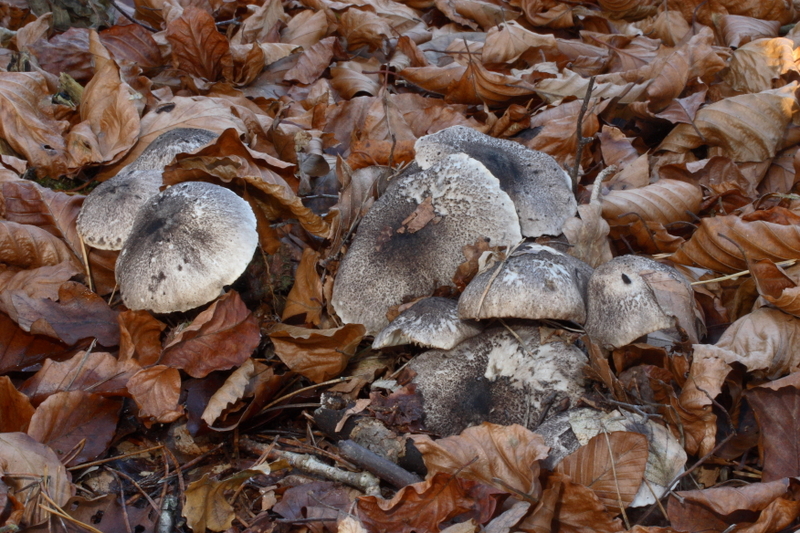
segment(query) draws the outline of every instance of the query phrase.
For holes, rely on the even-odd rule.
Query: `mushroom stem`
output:
[[[92,279],[90,266],[87,252],[84,241],[81,235],[79,233],[78,235],[81,246],[82,256],[86,272],[88,284],[89,291],[94,291]]]

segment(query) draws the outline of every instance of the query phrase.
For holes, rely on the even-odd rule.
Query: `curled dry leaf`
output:
[[[157,365],[139,371],[128,379],[127,388],[139,408],[138,416],[147,424],[158,423],[169,423],[174,421],[184,414],[184,408],[179,402],[181,387],[180,373],[177,369],[168,367],[164,365]]]
[[[281,33],[281,42],[301,46],[305,49],[309,49],[315,44],[325,37],[328,32],[328,23],[327,16],[324,10],[315,11],[311,10],[305,10],[293,16],[288,22],[287,26]]]
[[[44,76],[35,72],[1,72],[0,77],[0,136],[18,153],[25,157],[31,166],[36,169],[39,175],[57,175],[65,174],[67,170],[66,146],[62,134],[69,123],[56,120],[52,106],[47,103],[49,92]]]
[[[285,75],[285,80],[293,80],[305,84],[310,84],[320,77],[324,71],[329,65],[334,56],[334,48],[337,42],[335,37],[327,37],[314,45],[309,49],[304,51],[296,64]]]
[[[775,156],[783,138],[785,130],[797,109],[795,93],[798,83],[794,82],[781,88],[727,98],[707,106],[698,111],[693,125],[681,124],[674,128],[657,149],[681,153],[688,151],[703,145],[720,148],[728,157],[738,162],[759,162]]]
[[[50,396],[38,406],[32,418],[27,432],[30,436],[54,450],[63,461],[71,451],[80,447],[80,451],[66,464],[74,465],[93,460],[107,451],[115,434],[122,403],[119,399],[111,399],[80,390],[66,392],[59,392]]]
[[[488,30],[484,46],[481,53],[481,60],[485,65],[494,64],[513,63],[524,53],[532,49],[543,49],[547,51],[552,51],[556,49],[556,40],[552,35],[535,33],[527,29],[516,21],[507,21]]]
[[[459,80],[449,85],[445,93],[445,102],[473,105],[483,104],[493,106],[504,104],[516,98],[527,97],[534,94],[534,87],[526,82],[515,77],[491,71],[473,59],[464,71]]]
[[[120,340],[119,361],[124,362],[132,359],[142,366],[154,365],[161,356],[162,348],[160,340],[161,333],[167,326],[153,317],[149,312],[125,310],[118,315],[118,320],[120,327]]]
[[[201,417],[205,423],[211,427],[214,423],[226,409],[244,397],[250,381],[256,370],[252,359],[248,359],[244,364],[233,372],[226,380],[222,387],[217,390],[211,398],[205,408]]]
[[[80,263],[67,245],[60,239],[45,230],[31,224],[20,224],[5,220],[0,220],[0,262],[10,265],[32,269],[44,266],[52,266],[65,262],[80,268]]]
[[[359,497],[357,501],[357,515],[369,531],[391,531],[395,533],[411,533],[417,531],[425,531],[438,530],[441,523],[459,515],[471,512],[480,516],[491,517],[496,505],[494,498],[481,489],[481,485],[476,482],[444,473],[438,473],[423,482],[404,487],[390,500],[372,496]]]
[[[89,164],[114,162],[120,159],[136,142],[138,137],[140,118],[133,99],[133,89],[121,80],[119,68],[102,44],[96,32],[92,31],[90,35],[90,49],[95,59],[95,74],[86,86],[81,99],[80,110],[81,122],[72,128],[67,138],[70,163],[74,168],[80,168]]]
[[[555,471],[568,475],[575,483],[579,483],[593,490],[602,503],[611,511],[616,512],[620,510],[620,505],[627,507],[634,499],[642,482],[649,453],[647,437],[638,433],[615,431],[610,433],[604,432],[593,437],[587,444],[565,458],[558,465]]]
[[[163,60],[157,44],[151,33],[139,24],[129,24],[127,25],[115,25],[100,32],[99,36],[102,43],[109,51],[118,63],[129,62],[133,63],[147,73],[163,65]]]
[[[58,392],[77,390],[90,390],[94,393],[106,396],[127,396],[126,384],[131,376],[140,370],[140,366],[133,361],[121,362],[108,352],[90,352],[81,351],[62,363],[47,359],[40,370],[20,386],[20,391],[27,395],[34,404],[38,404],[48,397]]]
[[[763,459],[762,482],[768,482],[800,475],[800,372],[796,372],[786,377],[754,388],[746,392],[747,400],[753,407],[760,431],[759,446],[760,455]]]
[[[428,435],[418,435],[412,436],[415,445],[422,454],[430,476],[441,472],[469,479],[493,486],[499,490],[513,490],[515,495],[523,494],[535,499],[539,497],[541,490],[538,478],[540,470],[539,461],[547,457],[548,449],[542,437],[519,425],[502,426],[489,423],[484,423],[479,426],[467,428],[459,435],[433,441]],[[496,480],[502,480],[502,484],[498,484]]]
[[[0,433],[7,433],[20,431],[25,432],[35,411],[30,401],[26,395],[18,391],[8,376],[0,376],[0,404],[4,407],[0,411]]]
[[[775,38],[771,39],[758,39],[743,45],[734,51],[724,79],[732,88],[740,92],[753,93],[772,89],[774,80],[779,78],[791,70],[797,70],[794,63],[793,51],[794,45],[790,39],[784,38]]]
[[[693,215],[699,211],[703,196],[701,188],[693,184],[674,180],[661,179],[657,182],[642,188],[611,191],[603,197],[602,208],[603,216],[611,226],[615,226],[633,222],[638,218],[663,224],[681,221],[690,221],[694,219]]]
[[[360,324],[348,324],[340,328],[316,330],[277,323],[268,334],[273,342],[276,354],[291,370],[300,374],[316,383],[320,383],[338,376],[345,368],[349,360],[354,354],[365,333],[365,327]]]
[[[344,12],[339,20],[339,28],[347,42],[347,50],[352,51],[365,46],[371,51],[383,48],[384,40],[394,33],[385,19],[372,11],[359,9],[355,7],[351,7]]]
[[[722,357],[729,363],[738,362],[742,364],[758,378],[775,379],[795,371],[800,367],[800,320],[777,309],[760,308],[738,319],[727,329],[717,343],[717,347],[726,351]]]
[[[762,520],[753,520],[754,513],[764,513],[775,502],[785,498],[792,499],[787,493],[790,483],[789,479],[783,479],[766,483],[754,483],[740,487],[719,487],[702,490],[680,491],[669,498],[667,509],[671,525],[678,531],[694,531],[705,530],[722,531],[735,523],[744,527],[757,524]],[[787,526],[778,524],[761,524],[765,527],[753,527],[751,531],[765,531],[776,532]],[[795,514],[799,503],[795,501]],[[789,516],[783,516],[784,521]]]
[[[791,259],[800,259],[800,229],[796,224],[785,225],[761,220],[747,221],[735,215],[702,218],[698,229],[686,243],[670,257],[671,261],[689,266],[696,266],[727,274],[747,270],[747,264],[740,249],[744,250],[749,260],[756,261],[763,259],[770,259],[776,262]]]
[[[231,291],[221,297],[194,319],[191,324],[180,331],[165,348],[160,363],[169,367],[186,371],[191,377],[202,378],[214,371],[227,369],[238,366],[247,361],[260,342],[260,334],[258,322],[235,291]]]
[[[194,7],[186,7],[181,16],[169,22],[166,32],[165,37],[172,47],[172,56],[173,66],[199,78],[209,81],[215,81],[223,75],[230,80],[232,73],[232,61],[228,39],[217,30],[214,18],[207,11]]]
[[[0,438],[0,471],[14,498],[25,505],[22,521],[31,525],[40,524],[50,515],[41,508],[40,504],[48,505],[40,494],[46,490],[48,496],[60,506],[64,506],[72,495],[74,491],[70,475],[53,450],[23,433],[1,433]]]
[[[310,248],[304,248],[302,257],[295,273],[295,282],[286,299],[286,303],[282,316],[282,320],[299,315],[305,315],[305,323],[319,325],[323,308],[322,281],[316,269],[321,254]]]
[[[800,290],[794,278],[798,275],[798,269],[792,269],[793,276],[770,260],[766,259],[759,261],[748,261],[748,268],[755,283],[759,294],[769,303],[785,312],[795,316],[800,316]]]
[[[255,475],[263,474],[263,470],[244,470],[222,480],[214,480],[209,478],[209,474],[205,474],[199,479],[189,484],[185,491],[186,502],[181,515],[187,519],[187,524],[193,531],[198,532],[209,530],[219,532],[229,530],[236,515],[233,507],[229,502],[226,494],[237,491],[242,484]]]

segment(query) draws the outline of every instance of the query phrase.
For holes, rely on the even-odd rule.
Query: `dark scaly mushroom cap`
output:
[[[415,146],[417,163],[423,168],[428,168],[442,158],[454,153],[464,153],[484,164],[500,181],[501,188],[510,196],[516,207],[520,222],[522,234],[527,237],[536,237],[542,235],[560,235],[565,221],[577,212],[577,203],[573,194],[570,177],[550,155],[530,149],[516,142],[494,138],[464,126],[453,126],[433,134],[419,138]]]
[[[425,171],[396,178],[363,219],[352,243],[341,263],[336,278],[331,302],[344,323],[359,323],[365,325],[368,335],[375,335],[388,324],[386,313],[389,308],[414,298],[431,295],[437,287],[452,285],[452,278],[460,264],[466,260],[461,248],[487,238],[493,246],[516,244],[521,238],[517,216],[510,198],[500,189],[498,180],[479,162],[463,154],[448,156]]]
[[[451,349],[464,340],[480,333],[483,329],[481,324],[472,320],[462,320],[458,317],[456,301],[447,298],[431,297],[420,300],[404,311],[375,337],[372,348],[377,349],[406,344],[413,344],[432,348]]]
[[[248,203],[227,188],[204,182],[185,182],[169,188],[150,200],[138,213],[133,228],[117,261],[116,275],[125,305],[132,310],[146,309],[159,313],[185,311],[202,305],[216,298],[225,285],[229,285],[243,273],[249,263],[258,244],[255,216]]]

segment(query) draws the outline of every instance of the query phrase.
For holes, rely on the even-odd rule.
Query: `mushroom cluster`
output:
[[[564,243],[537,244],[522,239],[560,235],[564,224],[577,210],[568,176],[551,157],[513,142],[495,139],[459,125],[419,139],[413,168],[396,177],[365,217],[338,270],[331,302],[342,321],[364,324],[376,350],[406,343],[432,348],[414,358],[409,365],[422,398],[428,430],[447,436],[484,421],[503,424],[519,423],[534,429],[548,417],[576,405],[585,391],[583,369],[588,357],[573,343],[578,336],[567,331],[584,328],[590,339],[607,349],[623,346],[655,331],[669,330],[695,343],[698,338],[691,285],[675,269],[644,257],[621,256],[595,268],[566,253]],[[465,259],[463,248],[480,240],[508,249],[505,255],[482,257],[483,267],[456,300],[431,296],[438,288],[454,285],[453,276]],[[400,313],[390,324],[386,312],[399,307]]]
[[[159,313],[186,311],[204,304],[216,298],[225,285],[229,285],[243,273],[249,263],[258,244],[255,215],[247,202],[228,189],[217,185],[201,182],[185,182],[160,192],[163,170],[178,153],[193,151],[213,141],[218,134],[202,129],[177,128],[169,131],[156,138],[134,162],[124,168],[114,177],[98,186],[85,200],[77,221],[77,229],[85,243],[95,248],[121,251],[116,264],[115,274],[125,305],[132,310],[146,309]]]

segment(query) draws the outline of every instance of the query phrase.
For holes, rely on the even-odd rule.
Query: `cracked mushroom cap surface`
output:
[[[698,334],[695,326],[694,299],[692,287],[684,277],[674,268],[642,256],[626,255],[617,257],[595,269],[589,281],[587,292],[587,320],[584,327],[587,334],[597,343],[606,347],[617,348],[629,344],[640,337],[656,331],[676,326],[676,316],[692,343],[698,342]]]
[[[451,350],[432,350],[419,355],[408,365],[417,375],[413,380],[422,396],[426,428],[442,436],[458,434],[465,428],[485,421],[502,425],[517,424],[533,429],[539,424],[542,413],[551,405],[558,405],[562,402],[574,404],[584,392],[583,366],[587,358],[578,348],[559,339],[540,345],[540,326],[534,325],[511,324],[514,334],[505,328],[493,328],[464,341]],[[555,414],[558,410],[550,410],[549,414]]]
[[[148,309],[159,314],[192,309],[215,299],[226,285],[233,283],[246,269],[258,244],[255,215],[247,202],[226,188],[205,182],[185,182],[169,188],[153,198],[139,211],[130,235],[119,256],[115,273],[125,305],[132,310]]]
[[[168,131],[156,138],[135,161],[125,167],[115,176],[97,186],[85,199],[77,220],[77,230],[86,244],[97,249],[110,250],[120,250],[129,234],[139,209],[151,198],[158,194],[163,183],[162,174],[164,167],[172,161],[177,154],[194,150],[216,139],[217,134],[207,130],[187,128],[179,128]]]
[[[585,296],[589,279],[593,269],[581,260],[557,251],[550,247],[533,244],[518,248],[506,261],[500,261],[475,277],[464,290],[458,301],[458,313],[461,318],[479,319],[512,317],[516,318],[568,320],[581,324],[585,323],[586,315]]]
[[[406,344],[414,344],[432,348],[451,349],[464,340],[480,333],[484,329],[481,324],[472,320],[462,320],[458,317],[456,300],[439,297],[431,297],[420,300],[404,311],[375,337],[372,345],[372,349],[378,349]]]
[[[445,158],[428,169],[415,174],[401,175],[395,179],[362,220],[349,249],[342,260],[335,280],[331,302],[343,322],[364,324],[368,335],[377,335],[388,323],[386,313],[389,308],[416,297],[427,296],[439,287],[452,285],[452,278],[460,264],[466,260],[461,248],[487,238],[492,246],[516,244],[521,238],[518,219],[510,198],[500,188],[498,180],[479,162],[463,154],[456,154]]]
[[[541,235],[560,235],[565,221],[577,212],[577,205],[569,176],[550,155],[526,147],[519,143],[489,136],[465,126],[452,126],[436,133],[419,138],[415,145],[417,163],[423,168],[428,168],[442,158],[454,153],[464,153],[480,161],[499,179],[502,189],[508,193],[515,205],[519,217],[522,234],[527,237],[537,237]]]

